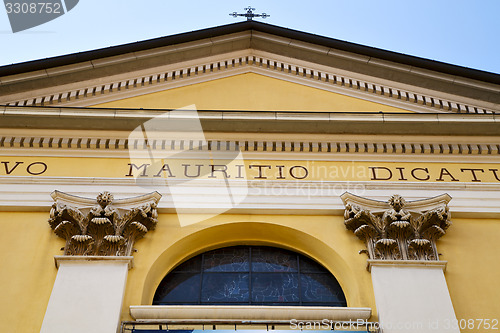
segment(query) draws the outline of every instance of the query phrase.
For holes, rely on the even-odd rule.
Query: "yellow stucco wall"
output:
[[[199,223],[181,227],[175,214],[160,214],[157,228],[136,243],[134,257],[135,267],[129,271],[121,320],[130,320],[129,305],[151,304],[154,291],[164,275],[181,262],[197,254],[214,248],[239,244],[269,245],[290,249],[307,255],[319,261],[337,277],[345,293],[349,306],[370,307],[375,311],[372,320],[377,320],[370,274],[366,270],[366,256],[357,252],[365,246],[354,235],[345,229],[342,216],[220,215]],[[53,257],[61,254],[64,241],[52,232],[47,222],[49,212],[0,212],[0,223],[2,234],[0,245],[0,262],[2,266],[0,281],[2,332],[39,332],[57,272]],[[453,223],[448,232],[437,244],[442,260],[449,261],[445,275],[458,319],[498,318],[500,312],[498,280],[500,268],[496,254],[500,252],[500,243],[494,241],[500,233],[500,219],[452,219]]]
[[[447,234],[437,242],[438,251],[443,254],[440,259],[448,261],[448,265],[445,274],[451,298],[455,311],[458,320],[483,319],[496,319],[498,324],[496,329],[500,329],[500,271],[500,263],[499,259],[500,245],[498,238],[500,234],[500,219],[454,219],[452,211],[452,220],[453,224],[448,230]],[[491,332],[491,330],[475,330],[464,330],[463,332]]]
[[[1,267],[0,278],[0,314],[1,332],[11,333],[26,333],[39,332],[48,302],[55,280],[57,272],[54,261],[54,255],[61,254],[60,248],[64,246],[65,242],[57,237],[51,230],[47,222],[48,218],[48,212],[0,212],[0,228],[1,232],[0,251],[0,263]]]
[[[257,74],[248,73],[234,76],[148,94],[95,105],[93,107],[127,108],[142,108],[177,109],[194,104],[198,110],[250,110],[273,111],[305,111],[354,112],[410,112],[406,110],[318,89]]]
[[[134,257],[134,268],[129,271],[121,320],[131,320],[129,313],[129,305],[151,304],[157,286],[164,276],[174,267],[188,258],[205,251],[219,247],[241,244],[267,245],[286,248],[308,255],[321,263],[336,276],[346,295],[349,307],[371,307],[375,311],[375,307],[370,275],[366,270],[365,257],[357,253],[364,245],[344,229],[342,217],[320,216],[237,215],[220,215],[204,221],[186,226],[181,226],[175,214],[160,214],[157,228],[136,243]],[[0,292],[2,299],[0,310],[4,332],[36,332],[40,330],[57,272],[53,257],[61,254],[65,241],[54,234],[47,223],[49,212],[0,212],[0,222],[4,236],[0,246],[0,260],[4,268],[0,278]]]
[[[239,244],[258,244],[282,247],[300,252],[319,261],[336,276],[345,293],[349,307],[370,307],[375,311],[371,320],[377,320],[371,277],[366,270],[366,255],[357,252],[365,247],[353,234],[345,229],[342,216],[244,215],[221,214],[199,223],[181,227],[175,214],[160,214],[158,227],[136,243],[134,257],[135,267],[129,271],[121,320],[130,320],[129,305],[151,304],[155,289],[163,277],[179,263],[197,254],[214,248]],[[49,216],[48,207],[46,212],[0,212],[2,239],[0,243],[0,262],[2,266],[0,277],[0,318],[3,332],[39,332],[57,272],[53,257],[62,254],[63,241],[52,232],[47,222]],[[97,105],[103,107],[148,108],[179,108],[194,103],[198,109],[247,110],[347,111],[407,112],[404,110],[267,77],[255,74],[243,74],[230,77]],[[500,233],[500,219],[452,219],[453,223],[447,234],[437,244],[442,260],[449,261],[445,275],[458,319],[499,318],[500,308],[500,289],[499,285],[500,267],[496,254],[500,253],[500,243],[495,241]],[[92,170],[86,162],[70,168],[63,168],[64,163],[58,163],[65,174],[50,168],[51,176],[122,177],[127,173],[127,167],[116,176],[116,159],[108,158]]]

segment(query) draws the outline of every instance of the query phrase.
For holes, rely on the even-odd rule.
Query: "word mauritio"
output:
[[[248,165],[249,170],[253,170],[257,171],[257,175],[252,179],[268,179],[267,172],[276,172],[275,179],[286,179],[287,174],[294,179],[304,179],[308,177],[309,173],[308,169],[303,166],[292,166],[287,168],[283,165],[262,165]],[[228,169],[228,165],[220,164],[210,164],[206,165],[202,164],[182,164],[183,170],[183,176],[189,178],[196,178],[206,176],[209,178],[231,178],[231,173]],[[150,168],[151,164],[143,164],[139,166],[129,162],[129,172],[124,176],[129,177],[137,176],[142,177],[147,177],[151,176],[150,169],[154,169],[152,177],[161,177],[164,175],[170,178],[176,176],[169,164],[164,164],[157,167]],[[233,178],[240,179],[246,178],[245,169],[245,165],[240,165],[230,165],[232,171],[234,171]]]
[[[440,168],[439,174],[436,179],[431,179],[431,175],[428,168],[414,168],[396,167],[392,169],[385,167],[368,167],[371,171],[371,180],[377,180],[412,181],[416,180],[417,181],[452,181],[457,182],[462,180],[458,178],[457,172],[454,176],[447,168]],[[460,176],[465,175],[468,179],[465,181],[481,182],[480,175],[491,173],[497,181],[500,181],[500,173],[498,169],[467,168],[460,168]]]
[[[320,173],[315,174],[319,169],[312,166],[311,171],[305,166],[297,165],[291,166],[277,165],[251,164],[246,166],[242,164],[231,165],[217,164],[183,164],[174,167],[167,164],[138,164],[128,163],[128,172],[124,177],[165,177],[172,178],[176,177],[197,178],[204,177],[208,178],[261,179],[295,179],[300,180],[310,178],[318,178]],[[390,167],[382,166],[364,167],[358,166],[363,169],[361,175],[355,176],[349,180],[396,181],[410,181],[483,182],[500,181],[500,170],[496,168],[469,168],[443,167],[430,170],[426,167]],[[29,163],[21,161],[0,161],[0,175],[17,175],[24,173],[31,175],[44,175],[48,169],[48,164],[38,161]],[[338,180],[338,178],[324,175],[321,180]],[[250,170],[251,176],[245,172]],[[347,176],[342,173],[344,179]]]

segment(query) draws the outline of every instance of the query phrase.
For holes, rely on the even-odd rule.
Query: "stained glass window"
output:
[[[217,305],[287,305],[320,306],[347,306],[344,294],[335,277],[322,266],[313,260],[303,255],[282,249],[262,246],[235,246],[210,251],[192,258],[179,265],[163,279],[155,293],[153,305],[192,305],[196,304]]]

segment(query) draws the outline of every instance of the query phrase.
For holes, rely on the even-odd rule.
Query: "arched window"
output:
[[[335,277],[322,266],[314,261],[300,254],[277,248],[258,246],[233,246],[207,252],[192,258],[178,266],[163,279],[156,291],[153,302],[154,305],[274,305],[329,306],[346,307],[346,302],[344,294]]]

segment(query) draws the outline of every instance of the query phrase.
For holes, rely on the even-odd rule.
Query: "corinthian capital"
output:
[[[451,198],[447,193],[433,198],[408,202],[402,197],[396,194],[390,197],[387,202],[378,201],[353,195],[345,192],[341,197],[345,206],[345,227],[366,243],[366,250],[361,251],[367,253],[370,259],[395,260],[439,260],[436,244],[436,240],[445,234],[451,224],[449,210],[447,205]]]
[[[132,252],[135,241],[143,236],[149,231],[155,229],[157,222],[157,205],[161,197],[160,193],[156,192],[137,197],[115,200],[112,194],[108,192],[102,192],[94,199],[80,197],[57,191],[54,191],[51,196],[54,200],[50,213],[49,224],[56,234],[66,240],[66,244],[64,248],[64,255],[103,256],[130,256]]]

